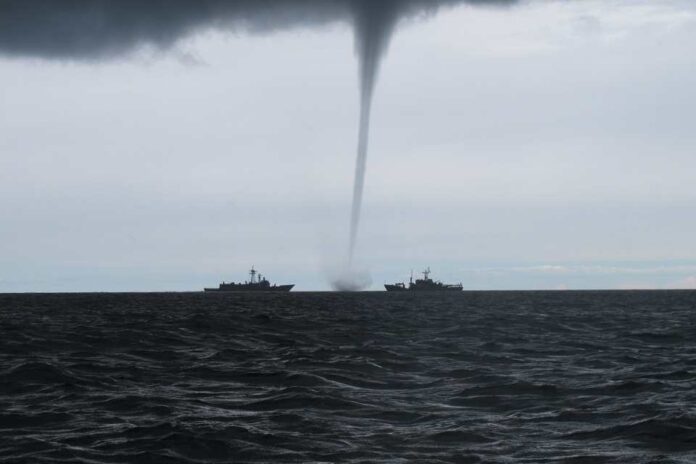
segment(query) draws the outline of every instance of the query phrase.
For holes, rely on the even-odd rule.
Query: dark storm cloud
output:
[[[400,17],[432,11],[442,6],[461,4],[507,4],[514,0],[194,0],[0,0],[0,54],[59,59],[103,59],[126,53],[141,45],[149,45],[165,49],[175,44],[177,40],[205,29],[226,29],[249,32],[264,33],[286,28],[318,26],[338,22],[348,22],[355,25],[358,47],[383,47],[392,28]],[[357,50],[361,55],[369,50]]]

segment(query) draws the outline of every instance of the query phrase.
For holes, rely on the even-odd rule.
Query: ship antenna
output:
[[[411,269],[410,278],[410,279],[409,283],[412,284],[413,282],[413,269]]]

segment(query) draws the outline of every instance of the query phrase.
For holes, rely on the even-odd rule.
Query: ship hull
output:
[[[442,287],[444,288],[422,289],[412,289],[409,291],[416,292],[462,292],[464,288],[458,287]]]

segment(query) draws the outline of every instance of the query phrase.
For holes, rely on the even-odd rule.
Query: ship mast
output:
[[[250,283],[255,283],[255,277],[257,273],[257,272],[254,268],[254,266],[253,265],[250,271]]]

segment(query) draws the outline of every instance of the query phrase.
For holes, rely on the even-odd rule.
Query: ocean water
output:
[[[696,463],[696,292],[480,292],[446,295],[297,293],[281,295],[161,294],[0,295],[0,461],[110,463],[150,462],[347,463]]]

